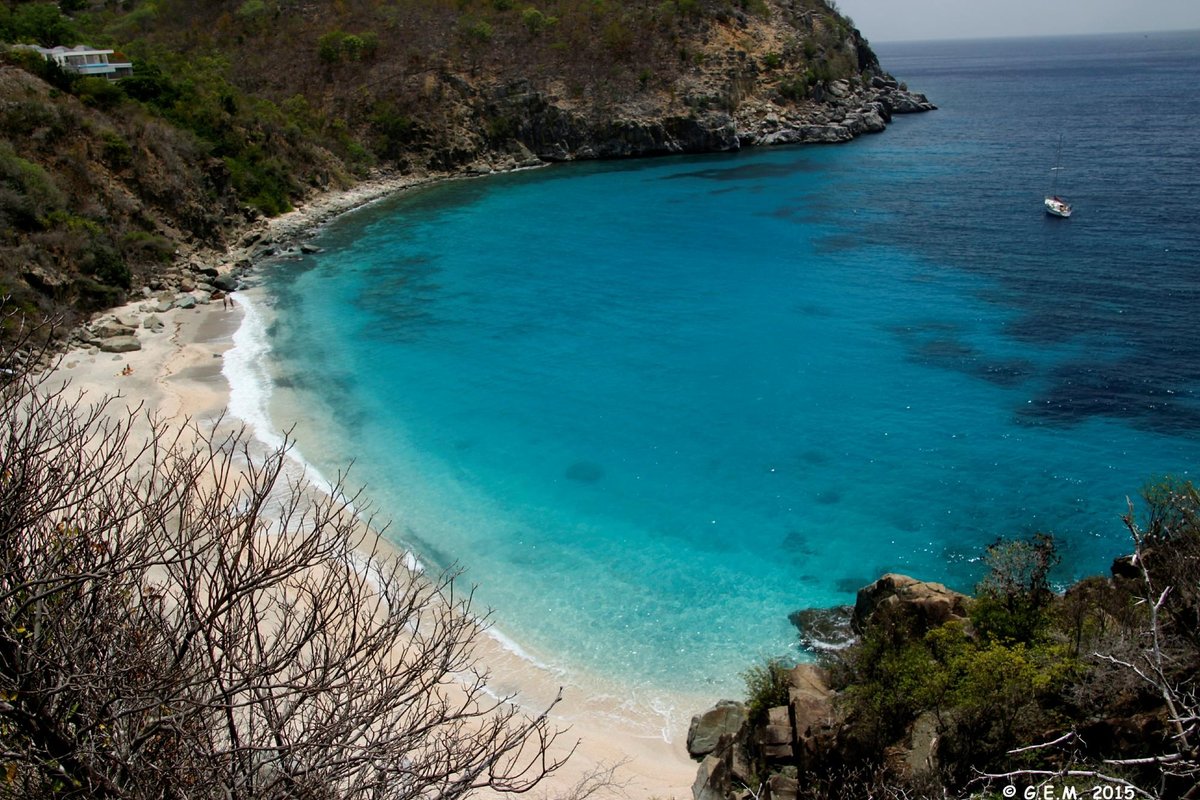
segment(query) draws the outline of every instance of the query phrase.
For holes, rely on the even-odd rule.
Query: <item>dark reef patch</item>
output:
[[[585,461],[576,461],[569,465],[564,471],[564,476],[568,479],[576,482],[589,484],[598,482],[603,479],[605,472],[602,466],[593,462]]]
[[[821,172],[825,167],[807,159],[798,159],[787,163],[766,163],[752,164],[723,168],[715,168],[676,173],[663,177],[662,180],[670,180],[687,178],[720,181],[755,181],[773,178],[784,178],[797,174]]]
[[[1092,417],[1104,417],[1125,421],[1141,429],[1169,435],[1193,435],[1200,430],[1200,403],[1195,391],[1170,372],[1170,365],[1149,364],[1142,360],[1128,360],[1106,364],[1070,363],[1054,371],[1050,385],[1029,404],[1017,410],[1017,422],[1024,424],[1067,426],[1080,423]]]
[[[823,505],[834,505],[840,503],[842,499],[842,494],[840,490],[836,489],[827,489],[819,493],[816,497],[816,503]]]

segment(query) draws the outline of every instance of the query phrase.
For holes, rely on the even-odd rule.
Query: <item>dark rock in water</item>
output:
[[[571,463],[564,472],[564,476],[571,480],[583,483],[594,483],[600,481],[604,476],[604,469],[599,465],[592,462],[582,461]]]
[[[836,489],[829,489],[819,493],[816,498],[817,502],[822,505],[833,505],[839,503],[842,498],[841,492]]]
[[[786,534],[781,543],[781,548],[787,551],[801,555],[810,555],[814,552],[810,544],[806,535],[800,531],[792,530]]]
[[[853,613],[853,606],[845,605],[829,608],[814,608],[798,610],[789,615],[789,620],[799,631],[802,645],[807,649],[817,651],[843,649],[856,638],[851,622]]]
[[[723,737],[735,737],[748,720],[746,710],[742,703],[729,700],[721,700],[714,707],[692,718],[687,737],[687,749],[690,756],[697,759],[714,752]]]

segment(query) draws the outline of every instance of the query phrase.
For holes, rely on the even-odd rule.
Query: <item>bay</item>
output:
[[[1192,326],[1200,261],[1200,99],[1200,35],[1190,34],[880,45],[883,65],[941,106],[931,114],[898,118],[887,132],[846,144],[563,166],[435,186],[349,214],[321,232],[322,252],[267,267],[255,303],[267,344],[271,420],[294,431],[302,456],[328,476],[349,463],[400,542],[433,569],[460,565],[501,632],[531,658],[565,674],[597,674],[652,695],[681,690],[737,694],[742,670],[763,657],[797,653],[788,612],[853,601],[854,590],[890,570],[969,589],[980,574],[979,555],[997,537],[1053,531],[1065,555],[1059,581],[1102,570],[1128,546],[1120,517],[1143,483],[1167,473],[1190,478],[1200,455],[1200,362]],[[1059,189],[1077,208],[1071,220],[1048,219],[1040,210],[1060,134],[1064,143]]]

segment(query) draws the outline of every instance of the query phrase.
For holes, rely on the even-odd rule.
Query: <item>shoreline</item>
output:
[[[612,794],[670,799],[688,795],[698,766],[687,755],[685,745],[688,718],[718,699],[696,693],[695,707],[661,709],[657,720],[638,719],[630,707],[640,703],[613,682],[574,673],[568,677],[524,655],[519,644],[502,633],[495,620],[490,620],[478,647],[479,665],[492,674],[488,686],[500,696],[510,695],[531,714],[543,713],[563,687],[563,699],[550,714],[551,723],[568,730],[562,741],[581,742],[567,766],[538,787],[538,792],[547,796],[568,795],[583,779],[616,766]],[[156,312],[153,297],[143,297],[101,315],[91,325],[101,324],[110,317],[125,323],[156,317],[164,324],[157,330],[137,323],[133,330],[141,349],[118,353],[103,352],[94,345],[73,345],[62,355],[55,372],[92,396],[119,393],[123,400],[176,425],[188,419],[208,429],[219,423],[245,425],[255,442],[267,448],[281,433],[269,420],[249,420],[233,411],[227,358],[252,306],[215,300]],[[319,228],[340,215],[408,190],[467,175],[388,176],[341,191],[325,193],[283,216],[257,223],[241,233],[241,244],[203,259],[211,265],[250,261],[250,271],[261,256],[250,252],[268,241],[278,247],[310,238]],[[297,453],[295,462],[319,488],[328,481]],[[381,536],[381,543],[402,550]],[[486,575],[468,577],[486,582]],[[402,553],[411,565],[413,555]]]

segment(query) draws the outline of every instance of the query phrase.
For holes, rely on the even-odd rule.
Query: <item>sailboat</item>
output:
[[[1062,218],[1069,218],[1072,213],[1072,206],[1064,199],[1058,195],[1056,191],[1058,172],[1062,169],[1060,165],[1061,159],[1062,137],[1061,134],[1057,152],[1055,165],[1052,169],[1053,175],[1051,192],[1044,200],[1045,211],[1049,215]]]

